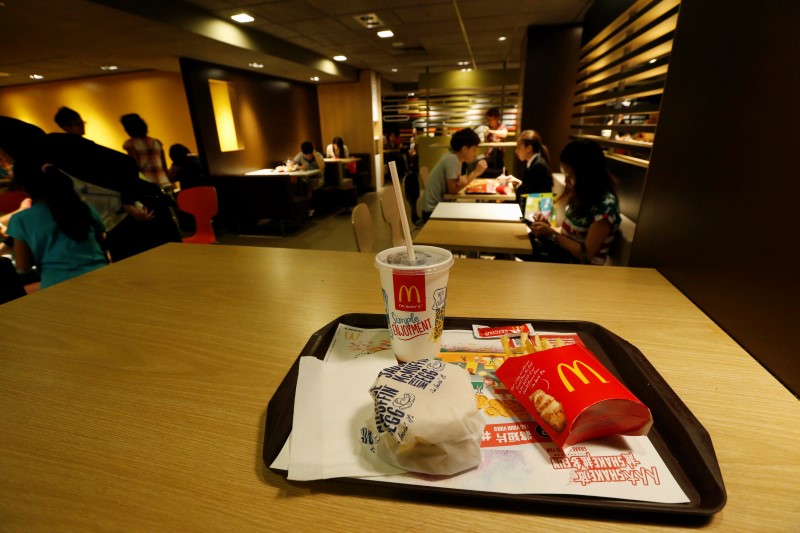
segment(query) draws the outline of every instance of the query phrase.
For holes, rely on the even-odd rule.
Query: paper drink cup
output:
[[[452,252],[438,247],[414,245],[417,264],[410,264],[406,247],[397,247],[384,250],[376,255],[375,264],[380,273],[382,293],[393,351],[398,361],[405,362],[436,357],[439,353],[443,327],[449,269],[454,263]]]

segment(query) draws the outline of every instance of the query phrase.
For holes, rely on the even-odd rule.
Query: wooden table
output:
[[[333,163],[337,164],[338,178],[338,182],[339,186],[346,185],[345,178],[344,169],[346,164],[357,162],[361,160],[360,158],[350,157],[345,158],[324,158],[324,161],[326,164]],[[352,184],[352,180],[350,180],[349,184]]]
[[[534,509],[448,505],[376,496],[344,483],[291,483],[264,468],[261,457],[266,405],[313,331],[342,314],[352,312],[384,313],[378,277],[369,254],[210,245],[170,244],[0,306],[0,529],[7,531],[367,531],[403,516],[410,521],[400,529],[411,531],[470,531],[497,528],[507,531],[622,531],[667,530],[677,525],[647,525],[612,514],[589,518]],[[597,321],[639,348],[698,418],[712,437],[728,493],[728,503],[705,527],[714,531],[792,531],[800,524],[800,403],[703,313],[654,270],[457,259],[450,275],[447,311],[449,315]],[[486,298],[497,294],[500,281],[508,288],[505,297]]]
[[[312,177],[320,174],[323,170],[319,169],[286,171],[277,171],[273,169],[261,169],[245,173],[245,175],[267,176],[270,175],[287,175],[295,177]]]
[[[455,220],[520,223],[522,216],[522,212],[520,206],[515,203],[469,203],[439,202],[429,218],[439,220]]]
[[[531,254],[532,250],[526,226],[521,222],[515,225],[507,222],[491,222],[452,220],[441,220],[429,219],[418,233],[413,238],[414,243],[428,245],[439,246],[453,251],[483,253]]]

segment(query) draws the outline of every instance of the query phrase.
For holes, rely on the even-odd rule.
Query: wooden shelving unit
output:
[[[655,136],[661,98],[666,80],[673,39],[677,23],[680,0],[639,0],[582,48],[572,113],[571,138],[593,139],[606,149],[607,157],[621,163],[641,168],[647,168]]]

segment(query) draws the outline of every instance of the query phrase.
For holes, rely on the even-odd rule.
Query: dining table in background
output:
[[[522,212],[520,206],[515,203],[479,203],[441,202],[437,204],[429,219],[436,220],[459,220],[493,222],[503,222],[520,223],[522,219]]]
[[[355,163],[361,160],[360,158],[352,157],[345,158],[324,158],[324,162],[327,164],[337,164],[338,180],[338,186],[347,185],[349,184],[346,182],[345,173],[345,167],[350,163]],[[352,183],[352,180],[349,182]]]
[[[521,222],[515,225],[508,222],[490,222],[470,220],[455,220],[429,219],[419,231],[412,237],[415,244],[438,246],[454,252],[465,252],[477,257],[481,254],[508,254],[523,255],[532,253],[532,246],[528,236],[528,228]]]
[[[709,432],[727,489],[727,505],[707,520],[668,515],[645,517],[618,511],[572,512],[570,508],[490,500],[477,504],[429,493],[407,497],[399,487],[390,497],[369,486],[338,481],[292,482],[268,469],[261,461],[267,404],[313,333],[345,313],[385,314],[373,255],[362,253],[171,243],[2,305],[0,314],[0,529],[7,531],[354,531],[400,529],[416,531],[468,531],[472,530],[626,532],[678,530],[688,525],[710,531],[796,531],[800,522],[800,402],[674,286],[653,269],[457,259],[450,272],[447,299],[448,316],[582,321],[596,322],[636,346]]]

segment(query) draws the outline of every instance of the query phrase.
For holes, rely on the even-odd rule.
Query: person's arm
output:
[[[14,257],[17,270],[21,272],[28,272],[35,266],[33,255],[27,243],[15,237],[14,242]]]
[[[325,166],[324,158],[323,158],[322,154],[317,151],[314,151],[313,153],[317,166],[320,170],[323,170]]]
[[[607,220],[604,219],[593,222],[590,226],[585,243],[585,259],[581,248],[581,244],[567,236],[561,234],[545,222],[534,222],[531,226],[531,232],[538,238],[554,238],[550,235],[555,235],[554,242],[571,254],[574,257],[582,261],[590,259],[596,255],[611,232],[612,228],[611,224]]]
[[[32,200],[29,198],[25,198],[20,204],[19,208],[12,212],[0,216],[0,235],[5,235],[5,229],[8,225],[12,216],[15,214],[28,208],[32,205]]]

